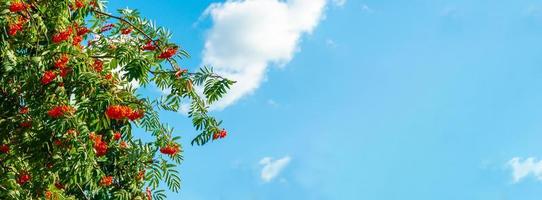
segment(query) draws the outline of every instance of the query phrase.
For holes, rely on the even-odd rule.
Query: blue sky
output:
[[[111,1],[110,9],[128,7],[140,10],[143,15],[170,29],[174,34],[173,40],[184,47],[193,57],[183,65],[193,69],[203,64],[212,64],[230,75],[240,77],[243,88],[236,88],[233,96],[216,108],[213,114],[224,120],[230,134],[227,139],[201,147],[188,146],[195,133],[185,115],[177,113],[163,113],[162,118],[176,127],[177,134],[183,136],[185,162],[180,166],[183,182],[182,192],[169,194],[170,199],[213,200],[300,200],[351,200],[368,199],[391,200],[399,199],[438,200],[474,199],[483,200],[539,200],[542,190],[542,95],[542,1],[528,0],[503,1],[495,0],[413,0],[409,1],[375,0],[326,1],[322,0],[243,0],[232,2],[204,0]],[[144,93],[157,96],[161,92],[148,87]]]

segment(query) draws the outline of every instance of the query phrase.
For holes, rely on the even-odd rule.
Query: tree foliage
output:
[[[188,114],[199,133],[190,143],[200,145],[226,136],[226,131],[220,127],[221,122],[209,115],[208,110],[210,104],[220,99],[234,82],[217,75],[208,66],[192,73],[180,67],[178,62],[190,56],[181,47],[170,42],[171,34],[165,29],[140,16],[137,10],[124,9],[112,14],[105,9],[105,2],[97,0],[1,0],[0,7],[0,64],[0,199],[151,199],[165,199],[165,191],[158,188],[163,182],[172,191],[178,191],[182,184],[176,167],[182,160],[182,148],[173,129],[160,121],[158,111],[163,110],[179,112],[184,104],[190,105]],[[153,84],[162,89],[170,89],[170,93],[159,98],[152,98],[138,95],[134,82],[143,87]],[[138,126],[152,136],[153,140],[147,143],[135,138],[131,130]]]

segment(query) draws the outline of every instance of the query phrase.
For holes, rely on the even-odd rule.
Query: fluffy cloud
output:
[[[222,109],[234,103],[241,98],[254,92],[264,80],[266,71],[271,64],[282,66],[290,61],[299,49],[298,45],[301,37],[312,32],[322,17],[327,0],[228,0],[222,3],[213,3],[208,7],[203,16],[210,16],[213,24],[207,34],[203,54],[203,64],[213,66],[216,72],[237,82],[223,99],[214,105],[214,109]]]
[[[288,165],[291,160],[291,157],[287,156],[284,157],[273,161],[274,160],[270,157],[266,157],[261,159],[259,163],[261,165],[263,165],[260,176],[261,178],[264,182],[268,182],[270,181],[279,175],[282,170]]]
[[[515,158],[511,159],[508,163],[508,165],[512,170],[512,175],[514,183],[516,183],[528,176],[531,175],[538,179],[542,181],[542,160],[540,161],[536,161],[536,159],[531,157],[524,160],[520,159],[522,158]]]

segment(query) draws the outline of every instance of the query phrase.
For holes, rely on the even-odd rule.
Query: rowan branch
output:
[[[116,19],[125,23],[136,30],[138,32],[145,36],[147,39],[154,42],[155,40],[146,33],[139,27],[135,25],[126,19],[121,17],[117,16],[107,13],[94,9],[92,11],[98,14],[104,15],[112,18]],[[181,68],[176,64],[169,58],[165,59],[168,61],[173,68],[177,70]],[[157,43],[155,43],[155,45],[161,53],[162,51],[163,53],[163,48]]]
[[[144,36],[149,40],[152,41],[156,41],[146,33],[139,27],[135,25],[128,20],[124,18],[107,13],[94,9],[92,11],[98,14],[107,16],[116,19],[125,23],[136,30],[136,31],[140,33]],[[148,71],[154,75],[158,74],[169,73],[174,74],[178,72],[181,68],[169,58],[166,59],[175,70],[173,71]],[[213,74],[209,76],[209,77],[221,79],[227,79],[217,74]],[[155,46],[161,51],[163,51],[163,48],[157,43],[155,43]],[[197,74],[195,73],[186,73],[190,76],[194,76]]]
[[[152,71],[151,69],[150,73],[154,75],[159,74],[175,74],[179,72],[177,71]],[[224,79],[228,79],[226,78],[225,78],[217,74],[216,74],[212,73],[214,74],[209,75],[209,77],[213,78]],[[190,76],[194,76],[198,74],[197,73],[187,72],[185,73]],[[235,81],[234,82],[235,84]]]
[[[121,21],[127,24],[135,29],[143,35],[148,39],[153,41],[155,40],[151,37],[149,35],[129,21],[121,17],[110,14],[94,9],[92,11],[98,14],[104,15]],[[157,45],[158,49],[162,51],[161,47]]]

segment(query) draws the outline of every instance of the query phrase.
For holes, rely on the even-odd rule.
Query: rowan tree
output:
[[[0,38],[0,199],[152,199],[165,199],[165,192],[158,187],[163,184],[176,193],[181,185],[179,174],[175,167],[182,161],[182,147],[173,129],[159,120],[159,110],[179,112],[183,104],[189,105],[188,113],[198,134],[192,141],[191,145],[203,145],[210,141],[223,138],[227,135],[220,122],[208,114],[209,105],[220,99],[234,82],[217,75],[208,66],[192,72],[180,66],[180,61],[189,57],[188,53],[170,41],[171,33],[142,17],[137,10],[123,9],[112,14],[105,9],[105,2],[97,0],[0,0]],[[172,91],[157,98],[138,95],[137,89],[151,85]],[[144,142],[133,134],[134,127],[139,127],[154,138],[149,142]]]

